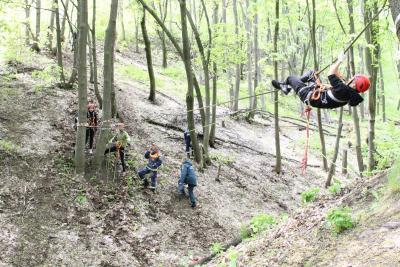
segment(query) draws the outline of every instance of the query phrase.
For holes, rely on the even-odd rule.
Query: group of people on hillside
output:
[[[196,199],[193,190],[197,183],[197,179],[195,171],[191,161],[190,162],[191,148],[191,141],[189,131],[184,131],[185,150],[187,157],[181,166],[178,184],[178,192],[181,196],[185,196],[185,184],[188,185],[188,192],[191,205],[192,208],[196,207]],[[152,143],[149,149],[145,150],[144,157],[147,161],[146,166],[139,170],[137,174],[142,181],[145,188],[148,188],[154,191],[157,186],[157,180],[158,170],[162,164],[162,159],[160,150],[155,143]],[[125,128],[125,124],[121,122],[116,124],[116,131],[111,139],[109,140],[107,149],[104,151],[104,155],[111,153],[117,153],[122,165],[122,172],[126,172],[127,168],[125,161],[125,156],[126,150],[130,143],[130,137]],[[95,110],[96,106],[93,101],[89,101],[87,107],[87,124],[85,125],[86,129],[86,144],[88,147],[89,154],[93,154],[94,137],[97,129],[99,126],[98,115]],[[75,130],[78,125],[78,115],[75,115]],[[146,175],[150,175],[150,184],[146,176]]]

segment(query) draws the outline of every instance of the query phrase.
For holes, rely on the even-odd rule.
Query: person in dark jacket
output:
[[[318,90],[319,87],[321,87],[320,83],[315,80],[315,71],[310,71],[306,73],[301,77],[293,76],[289,76],[284,82],[280,82],[273,79],[272,84],[275,89],[280,89],[286,94],[288,94],[292,88],[295,92],[304,103],[313,107],[319,108],[330,109],[340,107],[348,104],[351,106],[356,106],[364,100],[359,94],[368,90],[370,86],[370,82],[367,76],[360,74],[355,75],[348,83],[344,83],[338,70],[346,55],[342,54],[339,57],[336,63],[332,65],[328,74],[328,79],[331,87],[327,87],[326,90],[321,90],[319,96],[313,96],[314,89]]]
[[[190,134],[188,129],[187,128],[184,132],[185,149],[185,151],[188,159],[189,157],[190,159],[190,154],[192,147]]]
[[[195,186],[197,186],[197,179],[194,168],[192,165],[192,162],[188,159],[183,162],[181,169],[180,178],[178,184],[178,191],[181,195],[185,195],[184,186],[186,183],[188,186],[188,191],[192,209],[193,208],[196,207],[196,199],[193,191]]]
[[[159,150],[154,143],[153,143],[150,149],[146,151],[144,157],[149,160],[148,161],[147,165],[137,173],[142,180],[143,184],[146,188],[149,184],[149,183],[145,175],[151,173],[151,186],[150,188],[154,190],[156,189],[157,181],[157,173],[158,169],[162,164],[161,155]]]
[[[89,154],[93,154],[93,145],[95,132],[97,125],[98,118],[97,113],[95,110],[95,104],[93,103],[89,103],[88,106],[87,116],[88,126],[86,129],[86,139],[85,143],[87,144],[89,139]]]

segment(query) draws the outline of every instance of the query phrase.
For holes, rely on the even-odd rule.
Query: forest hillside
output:
[[[112,0],[106,1],[66,0],[0,1],[0,266],[400,266],[400,149],[399,90],[400,56],[399,44],[400,6],[396,1],[349,1],[211,0]],[[300,76],[309,70],[317,70],[295,85],[290,75]],[[311,90],[305,101],[300,91]]]

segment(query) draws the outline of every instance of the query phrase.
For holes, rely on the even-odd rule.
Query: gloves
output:
[[[346,54],[343,52],[341,52],[338,57],[337,61],[338,63],[342,63],[346,58]]]

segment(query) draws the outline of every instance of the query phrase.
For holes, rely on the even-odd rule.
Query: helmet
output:
[[[363,93],[368,90],[370,86],[370,82],[369,78],[365,75],[361,74],[356,74],[354,77],[355,85],[356,89],[359,93]]]

